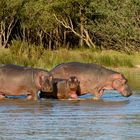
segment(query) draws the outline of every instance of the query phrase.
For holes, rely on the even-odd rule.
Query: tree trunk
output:
[[[85,39],[84,39],[86,43],[89,47],[91,47],[95,49],[96,47],[94,43],[93,44],[92,40],[89,35],[88,31],[84,29],[85,37]]]
[[[1,24],[0,31],[0,47],[5,48],[6,47],[9,40],[9,38],[11,34],[11,32],[17,21],[17,19],[16,21],[13,17],[6,28],[6,25],[5,21],[1,21],[0,26]]]
[[[59,27],[57,27],[55,31],[55,48],[59,48]]]
[[[65,48],[66,44],[66,39],[67,31],[65,30],[64,32],[64,36],[63,43],[64,41],[63,45]]]
[[[89,35],[88,31],[84,28],[84,19],[82,19],[83,24],[82,22],[81,27],[81,32],[80,33],[74,30],[74,27],[71,19],[69,17],[69,23],[65,21],[67,20],[61,19],[63,20],[59,20],[56,15],[54,15],[57,21],[62,24],[65,28],[70,30],[72,32],[77,36],[79,37],[80,41],[80,45],[83,45],[83,42],[85,42],[87,46],[94,48],[96,48],[96,47]]]
[[[2,35],[0,33],[0,48],[2,48]]]
[[[80,35],[81,35],[79,43],[81,47],[82,45],[83,47],[83,43],[84,29],[84,19],[82,11],[82,8],[80,8]]]
[[[52,44],[52,32],[50,32],[49,39],[49,50],[51,50]]]
[[[0,24],[0,48],[2,48],[2,31],[3,33],[2,28],[2,21]]]
[[[42,43],[43,37],[43,32],[42,31],[38,31],[37,34],[39,38],[39,45],[40,45],[44,44]]]
[[[22,28],[22,35],[23,41],[26,41],[26,30],[24,26]]]

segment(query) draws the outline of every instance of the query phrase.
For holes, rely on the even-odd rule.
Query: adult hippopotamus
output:
[[[103,94],[103,91],[106,90],[112,90],[112,89],[116,90],[123,95],[123,96],[128,97],[133,94],[127,83],[127,81],[125,77],[121,74],[112,70],[110,70],[102,66],[96,64],[90,63],[71,62],[67,62],[69,63],[63,63],[53,68],[50,72],[53,76],[55,78],[67,78],[73,75],[75,75],[78,79],[80,81],[80,85],[81,95],[87,93],[89,93],[94,94],[96,99],[100,98]]]
[[[27,99],[32,99],[36,100],[37,98],[37,92],[39,91],[50,92],[53,90],[52,87],[52,76],[46,71],[41,69],[26,67],[9,64],[5,65],[1,65],[0,68],[0,98],[3,98],[7,96],[12,96],[27,95]]]
[[[41,98],[47,98],[62,99],[77,99],[78,97],[79,92],[80,88],[80,83],[76,76],[72,76],[67,79],[54,78],[53,81],[53,90],[50,94],[50,92],[45,93],[47,92],[41,92],[40,95]]]

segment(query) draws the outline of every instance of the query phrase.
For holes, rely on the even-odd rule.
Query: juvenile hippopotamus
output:
[[[68,79],[66,80],[64,80],[57,82],[57,98],[60,99],[69,99],[69,98],[73,99],[77,99],[77,95],[80,89],[79,90],[79,85],[80,83],[78,79],[76,78],[78,77],[72,76]]]
[[[80,81],[80,85],[81,95],[87,93],[89,93],[94,94],[96,99],[98,99],[103,95],[103,91],[106,90],[112,90],[112,89],[116,90],[123,95],[123,96],[128,97],[133,94],[127,83],[127,81],[125,77],[121,74],[112,70],[110,70],[102,66],[96,64],[90,63],[71,62],[67,62],[69,63],[63,63],[57,66],[50,71],[54,78],[67,78],[73,75],[75,75],[78,79]]]
[[[53,90],[52,87],[52,76],[46,71],[41,69],[26,67],[9,64],[7,65],[1,65],[0,68],[0,98],[3,98],[7,96],[12,96],[27,95],[27,99],[32,99],[36,100],[37,99],[37,95],[38,91],[50,92]]]
[[[42,92],[40,95],[41,98],[47,98],[62,99],[77,99],[78,95],[80,91],[80,86],[79,88],[80,83],[78,79],[76,78],[78,77],[72,76],[67,79],[54,78],[53,81],[53,92],[50,93],[49,91],[48,93]]]

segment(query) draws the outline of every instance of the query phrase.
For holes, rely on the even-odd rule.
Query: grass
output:
[[[3,64],[9,64],[9,63],[13,64],[36,67],[48,69],[48,70],[60,63],[74,61],[90,63],[95,63],[108,67],[118,68],[119,67],[133,67],[140,64],[140,53],[135,53],[130,55],[123,53],[115,51],[97,51],[90,49],[81,49],[71,50],[63,49],[55,50],[53,51],[44,49],[42,46],[31,45],[25,42],[15,41],[13,41],[11,45],[10,45],[8,49],[0,49],[0,63]]]

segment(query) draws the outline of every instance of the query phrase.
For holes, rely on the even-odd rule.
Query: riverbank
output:
[[[3,64],[8,64],[10,63],[19,65],[36,67],[48,69],[48,70],[57,65],[61,63],[73,61],[83,62],[90,63],[96,63],[102,65],[106,67],[115,68],[130,68],[139,67],[140,65],[140,53],[136,52],[132,54],[128,54],[120,52],[109,50],[100,51],[96,51],[92,49],[82,49],[84,48],[76,49],[61,49],[51,51],[53,50],[44,49],[44,48],[40,46],[30,45],[26,43],[16,42],[7,49],[0,49],[0,63]]]

